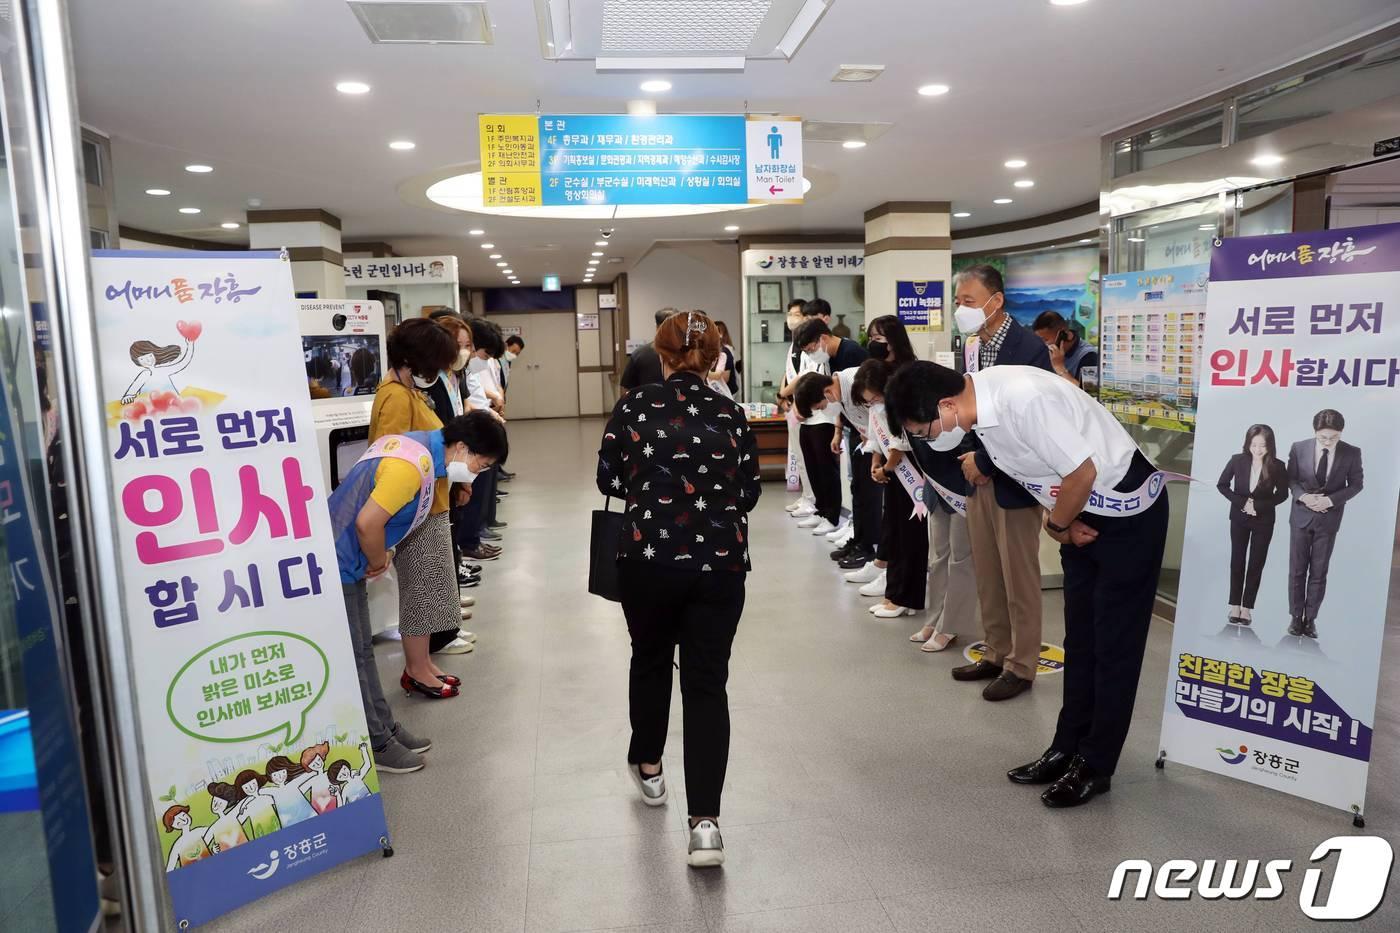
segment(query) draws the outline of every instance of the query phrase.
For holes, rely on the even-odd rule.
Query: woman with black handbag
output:
[[[654,343],[663,365],[664,383],[640,386],[618,403],[607,426],[599,455],[597,485],[605,495],[626,499],[617,547],[619,592],[632,643],[629,700],[632,735],[627,762],[646,804],[659,807],[668,797],[662,767],[672,685],[672,659],[679,644],[681,693],[684,707],[684,763],[691,829],[688,862],[693,868],[722,865],[724,854],[718,823],[731,734],[726,689],[730,652],[744,604],[749,557],[747,515],[761,494],[756,442],[741,407],[707,387],[706,380],[720,354],[720,336],[715,323],[700,311],[673,314],[658,329]]]

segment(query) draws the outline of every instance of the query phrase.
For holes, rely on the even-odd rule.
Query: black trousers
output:
[[[832,451],[831,447],[837,426],[833,424],[804,424],[799,429],[799,443],[815,503],[815,509],[818,515],[835,525],[839,522],[841,505],[840,466],[839,456]]]
[[[1169,519],[1168,495],[1165,491],[1152,507],[1134,517],[1106,518],[1085,514],[1079,518],[1099,531],[1098,539],[1086,546],[1062,545],[1060,550],[1064,574],[1065,658],[1063,703],[1051,748],[1083,757],[1099,774],[1112,775],[1129,729],[1158,584]]]
[[[1255,603],[1274,530],[1273,522],[1259,523],[1231,521],[1231,538],[1230,592],[1228,605],[1252,609]]]
[[[929,527],[925,520],[912,516],[913,503],[904,487],[897,479],[892,477],[884,487],[884,502],[883,559],[887,561],[885,598],[896,605],[917,610],[925,608],[928,584],[929,544]],[[936,502],[930,508],[940,508]]]
[[[672,661],[679,644],[681,694],[683,703],[684,767],[690,816],[719,817],[730,739],[730,723],[726,689],[730,654],[745,599],[745,574],[678,570],[624,559],[618,563],[621,600],[632,644],[629,684],[629,713],[633,733],[627,759],[631,764],[660,762],[666,745],[672,688]]]
[[[1290,615],[1315,620],[1325,596],[1328,570],[1336,539],[1336,530],[1323,530],[1315,527],[1299,528],[1290,526],[1290,589],[1289,593]]]
[[[861,440],[857,431],[850,429],[847,433],[847,448],[850,457],[852,504],[853,539],[862,552],[872,555],[880,544],[883,506],[883,491],[870,475],[873,455],[860,452]]]

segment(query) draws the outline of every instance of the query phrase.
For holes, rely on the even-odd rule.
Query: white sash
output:
[[[1124,517],[1145,511],[1160,497],[1169,481],[1193,482],[1191,476],[1165,471],[1156,471],[1137,490],[1127,493],[1110,490],[1093,489],[1083,511],[1092,514],[1107,517]],[[1062,481],[1059,477],[1048,477],[1033,482],[1017,479],[1047,510],[1055,508]]]
[[[924,519],[928,516],[928,507],[926,500],[926,480],[913,464],[911,455],[902,457],[899,463],[894,469],[894,474],[906,491],[914,505],[912,515]],[[892,443],[892,439],[885,416],[883,404],[871,405],[869,412],[870,433],[881,453],[888,460]]]
[[[974,335],[967,339],[964,345],[964,354],[965,372],[970,375],[979,371],[980,365],[980,338]]]

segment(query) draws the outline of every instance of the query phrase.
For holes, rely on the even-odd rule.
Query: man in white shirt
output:
[[[815,411],[813,417],[802,421],[799,430],[799,441],[804,465],[814,499],[815,513],[799,522],[799,527],[810,528],[814,535],[825,535],[835,531],[840,523],[842,502],[839,453],[833,453],[833,441],[838,431],[839,416]],[[831,368],[824,352],[813,354],[804,351],[794,335],[794,346],[800,350],[798,377],[812,371],[829,376]],[[814,299],[803,304],[802,313],[804,320],[816,318],[825,322],[830,320],[830,306],[824,299]],[[790,383],[780,393],[780,398],[791,399],[793,387]]]
[[[1094,399],[1054,373],[1027,366],[995,366],[967,376],[922,360],[905,366],[890,380],[885,396],[890,421],[937,450],[956,445],[967,430],[973,430],[997,468],[1024,486],[1050,509],[1044,528],[1060,545],[1064,573],[1065,647],[1064,699],[1053,741],[1040,759],[1007,772],[1011,781],[1023,784],[1050,784],[1041,799],[1049,807],[1077,806],[1108,790],[1130,723],[1166,540],[1169,510],[1164,480],[1138,448],[1121,424]]]
[[[859,367],[847,367],[829,376],[813,372],[799,377],[793,388],[794,404],[800,416],[809,421],[818,413],[833,414],[847,422],[851,428],[848,445],[850,461],[853,535],[850,542],[839,551],[838,566],[844,570],[857,570],[873,560],[880,538],[883,492],[871,476],[871,453],[866,449],[869,433],[869,407],[852,399],[852,389]],[[833,446],[841,441],[839,431],[833,438]]]

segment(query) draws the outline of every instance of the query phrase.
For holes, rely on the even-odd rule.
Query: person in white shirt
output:
[[[803,355],[794,342],[789,348],[784,360],[785,368],[784,380],[777,394],[778,409],[787,416],[788,438],[788,460],[786,476],[789,488],[800,487],[800,497],[786,506],[784,510],[801,522],[816,514],[815,500],[803,457],[800,441],[800,423],[792,409],[790,388],[798,377]],[[804,321],[803,312],[805,302],[801,299],[792,299],[786,313],[786,328],[791,336]]]
[[[1064,575],[1065,635],[1064,695],[1055,736],[1040,759],[1007,772],[1010,780],[1022,784],[1050,784],[1041,799],[1049,807],[1078,806],[1109,788],[1130,724],[1164,551],[1169,517],[1165,478],[1143,455],[1121,424],[1096,400],[1053,373],[1027,366],[995,366],[967,376],[922,360],[902,368],[887,385],[886,403],[891,422],[938,450],[958,445],[967,431],[973,431],[997,468],[1024,486],[1050,510],[1044,528],[1060,544]]]

